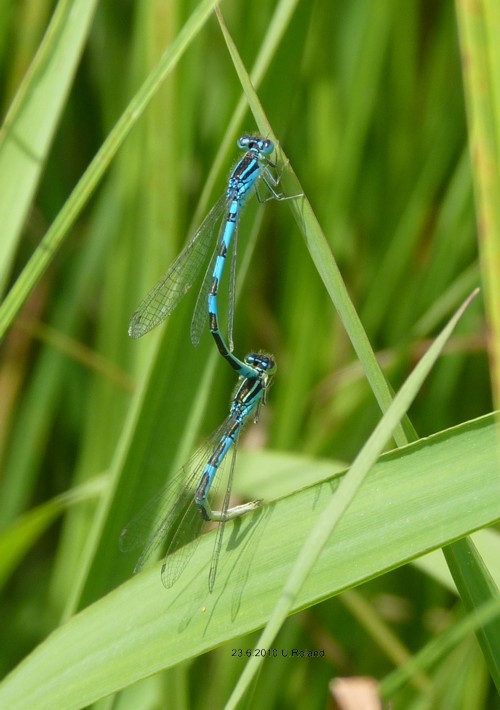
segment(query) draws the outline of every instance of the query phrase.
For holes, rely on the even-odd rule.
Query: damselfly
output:
[[[256,500],[229,508],[237,445],[241,430],[252,417],[257,421],[261,404],[266,404],[268,391],[276,371],[276,363],[272,356],[260,353],[251,353],[245,357],[245,362],[252,372],[251,378],[241,377],[232,398],[229,415],[223,423],[163,490],[121,531],[120,546],[123,551],[135,548],[144,543],[145,532],[150,530],[152,521],[160,521],[152,535],[147,540],[144,550],[137,563],[134,572],[138,572],[163,542],[167,539],[167,549],[161,572],[164,587],[171,588],[185,569],[195,551],[200,531],[205,521],[218,521],[209,576],[209,591],[213,590],[222,543],[225,522],[256,509],[262,501]],[[220,510],[213,510],[212,503],[220,477],[222,466],[230,450],[232,454],[226,489]]]
[[[214,205],[192,238],[165,274],[146,296],[131,317],[128,333],[133,338],[139,338],[158,325],[171,314],[182,298],[191,288],[199,272],[212,253],[197,301],[191,325],[191,340],[195,346],[199,343],[207,312],[207,300],[210,292],[212,297],[210,309],[217,316],[217,293],[228,251],[234,237],[233,256],[229,292],[228,327],[229,349],[222,340],[222,347],[227,352],[227,358],[238,373],[245,377],[246,372],[240,361],[229,354],[232,349],[232,327],[234,311],[234,292],[236,265],[238,222],[245,202],[253,191],[257,191],[258,180],[262,180],[268,189],[269,194],[266,200],[258,196],[260,201],[287,199],[275,190],[279,181],[272,172],[277,165],[267,157],[275,150],[271,140],[256,136],[244,135],[237,142],[238,147],[246,152],[231,173],[225,194]],[[214,229],[224,213],[225,215],[219,230],[217,242],[214,246]],[[219,333],[216,316],[215,324]]]

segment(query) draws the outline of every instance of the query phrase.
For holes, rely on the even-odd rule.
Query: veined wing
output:
[[[209,575],[209,591],[212,592],[214,587],[217,573],[219,559],[223,541],[223,537],[225,526],[227,519],[227,513],[229,506],[232,488],[237,449],[239,437],[242,427],[241,426],[235,439],[232,448],[231,462],[225,494],[221,509],[222,517],[218,524],[214,541],[214,545]]]
[[[161,572],[162,582],[166,588],[171,588],[179,578],[188,564],[196,549],[200,539],[199,533],[204,521],[196,504],[193,497],[193,501],[186,511],[167,549]],[[212,511],[217,496],[217,492],[223,481],[227,458],[231,453],[231,463],[229,475],[223,486],[224,498],[221,510],[222,519],[218,523],[209,576],[209,592],[213,590],[218,561],[215,557],[219,555],[222,543],[222,534],[224,525],[227,519],[226,514],[230,500],[237,444],[241,428],[241,424],[237,435],[232,441],[232,445],[220,463],[212,481],[208,495],[209,504]],[[233,426],[234,420],[230,415],[211,439],[212,453]]]
[[[221,235],[217,241],[217,245],[210,260],[204,276],[202,285],[199,291],[191,323],[191,342],[196,347],[199,345],[203,330],[205,324],[208,316],[208,296],[212,282],[215,264],[220,246],[223,230],[223,225],[221,228]]]
[[[191,530],[185,529],[182,537],[176,532],[169,546],[169,551],[177,548],[172,544],[175,538],[182,544],[186,544],[197,536],[204,522],[194,502],[195,495],[202,473],[216,446],[233,420],[230,415],[215,431],[206,442],[199,447],[188,461],[146,505],[124,528],[119,539],[120,549],[125,552],[144,546],[143,551],[134,569],[134,573],[139,572],[177,526],[191,523]]]
[[[212,208],[191,240],[174,261],[166,273],[149,292],[132,315],[129,325],[128,334],[133,338],[140,338],[159,324],[172,313],[182,298],[190,289],[213,246],[213,234],[215,225],[226,208],[227,198],[224,194]]]

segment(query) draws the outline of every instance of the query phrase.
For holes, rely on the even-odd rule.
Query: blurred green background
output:
[[[115,561],[119,528],[226,415],[235,377],[215,353],[208,332],[197,350],[190,345],[188,325],[197,294],[191,293],[165,325],[139,342],[127,338],[128,319],[141,298],[163,273],[223,188],[231,167],[237,159],[236,137],[257,130],[249,111],[230,137],[226,133],[242,90],[214,16],[191,41],[176,67],[161,84],[72,226],[2,342],[0,368],[0,521],[9,532],[27,511],[38,511],[2,564],[0,672],[8,673],[68,615],[97,599],[131,575],[132,559]],[[256,88],[268,118],[318,218],[381,367],[395,392],[458,304],[481,282],[456,12],[453,2],[366,0],[277,3],[223,2],[224,17],[248,71],[253,67],[273,26],[282,33]],[[240,446],[329,459],[341,465],[350,463],[380,418],[380,411],[286,202],[261,205],[252,199],[240,227],[239,259],[242,269],[234,335],[236,355],[262,349],[275,354],[279,371],[258,428],[248,430]],[[198,4],[189,0],[108,0],[88,9],[88,31],[83,32],[74,71],[54,73],[55,114],[30,110],[33,131],[51,120],[43,150],[31,157],[38,170],[31,189],[17,182],[3,150],[0,169],[12,196],[6,209],[19,212],[20,222],[2,256],[3,292],[8,292],[127,105]],[[252,702],[262,707],[325,707],[330,678],[361,674],[382,679],[397,661],[387,649],[396,638],[411,655],[463,615],[456,595],[427,574],[409,564],[289,618],[277,646],[327,649],[325,658],[264,665]],[[467,312],[409,414],[419,436],[427,436],[493,410],[482,295]],[[407,686],[392,707],[500,708],[476,640],[468,637],[425,679]],[[0,92],[3,117],[7,116],[57,5],[45,0],[3,0],[0,10]],[[158,677],[143,684],[135,707],[168,707],[168,699],[183,697],[187,707],[219,707],[242,668],[226,651],[218,650],[194,660],[181,681]],[[99,498],[111,480],[118,490],[104,528],[95,527]],[[72,2],[59,5],[68,26]],[[222,167],[206,183],[216,157]],[[222,140],[229,137],[231,148],[218,155]],[[256,636],[237,643],[250,648]],[[103,562],[92,567],[94,550]]]

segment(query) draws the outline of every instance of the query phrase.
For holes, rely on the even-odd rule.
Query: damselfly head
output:
[[[263,353],[251,353],[246,355],[244,359],[245,363],[254,368],[259,372],[271,375],[274,375],[277,367],[276,362],[271,355]]]
[[[260,153],[271,154],[274,150],[274,143],[270,139],[266,139],[259,136],[244,135],[239,138],[237,142],[237,148],[255,151]]]

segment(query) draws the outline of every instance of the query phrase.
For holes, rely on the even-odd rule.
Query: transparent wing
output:
[[[179,578],[191,559],[196,549],[200,539],[199,533],[204,522],[195,503],[193,493],[193,501],[186,511],[169,545],[161,570],[162,582],[166,588],[171,588]],[[225,491],[222,509],[222,519],[218,524],[209,577],[209,591],[212,591],[219,559],[215,559],[215,555],[219,556],[222,543],[222,535],[230,499],[236,454],[236,449],[241,425],[236,436],[233,440],[231,448],[221,462],[210,487],[208,498],[210,507],[213,511],[218,490],[224,479],[225,463],[231,450],[231,463],[229,476],[222,486]],[[212,452],[226,434],[229,428],[233,426],[234,420],[229,416],[223,426],[211,439]]]
[[[171,482],[155,496],[139,514],[129,522],[120,535],[120,549],[125,552],[143,546],[145,547],[134,568],[134,574],[140,571],[162,544],[175,524],[179,519],[189,500],[193,499],[201,466],[201,458],[200,465],[194,470],[189,478],[180,489],[175,480]],[[181,471],[184,476],[187,474],[183,467]],[[155,523],[160,520],[159,524],[154,528]]]
[[[194,502],[194,491],[193,498],[182,519],[167,550],[161,570],[161,577],[163,585],[168,589],[172,587],[181,575],[191,559],[198,545],[200,538],[200,531],[205,521],[202,518],[197,506]]]
[[[142,569],[168,537],[173,536],[168,546],[164,563],[162,567],[162,581],[167,588],[171,587],[179,577],[194,553],[204,521],[194,500],[202,473],[215,448],[235,422],[230,415],[202,446],[195,452],[191,458],[135,517],[126,525],[120,536],[120,549],[125,552],[143,546],[145,547],[134,568],[134,574]],[[210,489],[209,501],[215,497],[221,480],[224,460],[215,476]]]
[[[199,344],[208,313],[208,296],[212,281],[215,264],[220,244],[220,239],[218,239],[216,248],[213,253],[206,271],[201,288],[198,295],[196,304],[191,323],[191,342],[196,348]]]
[[[193,237],[176,259],[165,274],[151,290],[133,313],[129,325],[128,334],[133,338],[140,338],[159,324],[172,313],[182,298],[190,289],[202,266],[206,262],[210,249],[213,244],[213,234],[215,225],[226,208],[227,198],[224,194],[212,208]]]
[[[144,546],[144,550],[136,565],[134,572],[139,571],[163,542],[175,524],[181,517],[189,502],[194,499],[194,495],[201,477],[201,473],[210,457],[217,442],[223,435],[232,420],[229,416],[203,445],[198,448],[189,460],[167,483],[125,527],[120,536],[119,544],[122,551],[126,552]]]
[[[217,245],[205,274],[202,287],[199,293],[191,325],[191,341],[195,347],[199,344],[206,319],[208,311],[208,294],[211,287],[216,260],[223,240],[226,223],[224,221],[220,227]],[[231,265],[229,287],[229,307],[227,321],[227,327],[229,343],[229,351],[233,352],[233,325],[236,277],[236,254],[239,223],[239,216],[235,224],[232,239],[232,248]],[[217,313],[218,321],[220,327],[220,313]],[[219,284],[219,293],[221,287],[222,275]]]
[[[218,524],[217,531],[215,537],[211,565],[209,573],[209,591],[212,592],[214,587],[218,567],[218,563],[222,546],[225,526],[227,519],[227,511],[229,506],[236,459],[237,448],[239,436],[242,427],[240,427],[232,448],[232,452],[230,468],[226,488],[224,499],[221,510],[222,514],[222,518]]]

